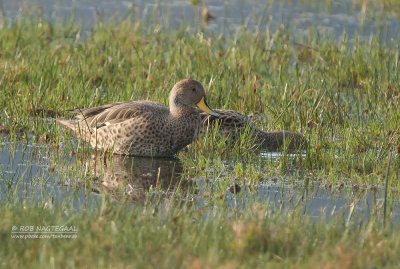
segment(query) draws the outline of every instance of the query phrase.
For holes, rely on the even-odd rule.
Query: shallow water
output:
[[[14,19],[20,14],[26,14],[27,11],[42,15],[46,20],[64,22],[72,18],[76,22],[82,24],[87,30],[98,21],[119,21],[129,16],[136,17],[148,23],[154,23],[154,13],[157,22],[163,27],[167,26],[178,27],[184,23],[196,27],[203,24],[203,8],[206,7],[210,13],[216,17],[206,23],[206,30],[218,33],[226,31],[230,32],[244,25],[252,29],[260,28],[263,32],[268,27],[272,32],[282,24],[292,27],[297,33],[306,34],[312,29],[316,29],[321,33],[327,33],[339,38],[345,30],[352,40],[355,33],[360,34],[360,38],[367,40],[374,35],[384,42],[389,42],[393,38],[396,42],[399,37],[399,12],[385,7],[378,1],[371,1],[375,4],[359,3],[364,1],[343,0],[329,1],[292,1],[234,0],[230,1],[216,0],[208,0],[205,5],[200,3],[196,6],[192,5],[190,0],[171,0],[167,1],[153,0],[118,1],[96,0],[79,0],[75,1],[67,0],[37,0],[37,8],[32,8],[32,4],[25,0],[3,0],[0,18]]]
[[[223,179],[213,179],[202,176],[188,177],[184,172],[184,167],[179,159],[158,159],[115,156],[111,159],[102,157],[89,157],[80,161],[76,157],[51,147],[32,142],[32,137],[28,142],[21,140],[11,141],[3,135],[0,139],[0,189],[1,197],[0,202],[4,203],[10,197],[18,197],[20,201],[37,202],[44,202],[50,206],[70,202],[77,211],[81,208],[95,208],[100,203],[103,196],[107,196],[117,201],[127,201],[133,205],[140,203],[152,201],[151,197],[158,196],[158,202],[167,201],[171,196],[194,204],[196,208],[203,209],[206,215],[212,215],[222,209],[209,200],[205,194],[208,190],[206,184],[216,190],[221,184]],[[230,211],[243,210],[251,210],[255,203],[268,204],[271,211],[288,212],[301,209],[305,215],[315,219],[324,218],[329,221],[332,216],[342,216],[346,220],[350,215],[365,222],[375,211],[379,215],[383,215],[383,190],[361,190],[353,191],[347,188],[332,191],[312,182],[307,186],[300,181],[293,183],[283,177],[265,180],[251,187],[240,182],[238,188],[228,187],[220,199],[224,208]],[[396,222],[400,220],[400,202],[396,199],[388,210],[391,214],[390,219]],[[273,153],[269,155],[276,159],[280,153]]]
[[[64,202],[71,201],[74,208],[78,210],[82,205],[86,205],[97,202],[97,198],[93,196],[87,196],[87,192],[72,186],[67,186],[61,182],[61,173],[64,179],[69,177],[62,171],[57,171],[52,163],[54,160],[55,155],[51,148],[47,146],[31,142],[21,141],[21,140],[10,142],[8,138],[4,136],[0,136],[0,202],[4,202],[8,199],[19,198],[16,200],[32,203],[38,203],[45,202],[48,206],[59,205]]]

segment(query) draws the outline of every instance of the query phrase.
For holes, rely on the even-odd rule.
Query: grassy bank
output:
[[[110,202],[107,195],[95,210],[84,208],[75,211],[69,202],[52,207],[48,201],[32,202],[16,200],[11,189],[0,205],[1,267],[44,266],[128,267],[250,267],[281,266],[290,267],[363,268],[370,266],[395,268],[399,264],[400,236],[397,225],[392,226],[390,213],[385,225],[381,207],[365,220],[347,221],[347,214],[339,214],[327,223],[324,218],[315,221],[303,213],[302,203],[298,208],[274,212],[267,205],[254,203],[250,211],[227,210],[220,198],[234,181],[251,187],[261,181],[280,176],[301,184],[317,181],[328,186],[344,186],[372,188],[387,186],[388,213],[399,189],[400,143],[400,61],[398,39],[385,44],[374,38],[362,43],[357,36],[350,42],[345,34],[338,40],[311,31],[308,35],[294,38],[293,30],[282,27],[273,32],[240,29],[234,34],[206,34],[203,30],[165,29],[159,25],[144,25],[137,19],[107,26],[99,24],[85,39],[81,39],[81,29],[71,25],[62,26],[34,18],[34,21],[0,22],[0,130],[12,139],[35,140],[52,148],[55,153],[52,170],[73,169],[76,179],[82,178],[78,159],[84,159],[87,150],[60,129],[48,116],[67,115],[66,110],[79,107],[87,107],[127,100],[153,100],[166,104],[169,91],[178,80],[188,77],[201,81],[207,90],[208,102],[214,108],[233,109],[252,116],[253,121],[264,130],[290,130],[303,133],[310,143],[304,154],[290,155],[285,152],[274,159],[260,156],[245,134],[239,141],[228,144],[212,129],[177,156],[182,160],[185,178],[207,178],[217,182],[213,192],[204,196],[208,209],[217,207],[217,214],[208,215],[189,202],[176,206],[176,200],[134,204]],[[79,232],[75,240],[47,239],[14,239],[9,236],[12,225],[76,225]],[[78,156],[72,166],[67,156],[73,152]]]
[[[89,211],[72,212],[64,208],[36,205],[26,203],[16,207],[2,206],[0,212],[3,217],[0,222],[2,244],[0,250],[2,256],[1,265],[8,268],[78,267],[149,268],[228,268],[248,267],[255,268],[275,267],[304,268],[357,268],[376,267],[396,268],[399,261],[398,253],[399,249],[400,235],[390,226],[382,227],[374,217],[367,223],[353,222],[347,225],[342,215],[337,220],[328,224],[322,219],[318,221],[303,216],[301,208],[291,213],[273,212],[261,205],[255,205],[249,212],[216,214],[207,218],[189,205],[178,208],[173,200],[166,202],[166,208],[161,209],[156,205],[150,204],[145,207],[128,208],[124,205],[112,206],[106,199],[97,212]],[[74,225],[78,231],[76,239],[10,239],[11,227],[16,224],[27,224],[28,219],[30,225]]]

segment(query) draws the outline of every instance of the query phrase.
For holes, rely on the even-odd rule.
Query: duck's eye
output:
[[[193,88],[192,91],[195,92],[196,90],[196,88]]]

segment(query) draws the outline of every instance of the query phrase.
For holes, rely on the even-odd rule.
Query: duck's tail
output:
[[[76,121],[64,119],[58,118],[56,118],[56,121],[63,126],[68,128],[74,131],[75,131],[76,127]]]
[[[86,141],[90,141],[90,138],[92,134],[95,130],[93,130],[89,127],[85,121],[69,120],[61,118],[57,118],[56,121],[63,126],[71,130],[80,138],[85,140]]]

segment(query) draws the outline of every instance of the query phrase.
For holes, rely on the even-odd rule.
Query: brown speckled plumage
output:
[[[222,134],[231,136],[234,140],[239,134],[239,133],[244,131],[247,126],[249,127],[255,141],[259,144],[261,149],[269,151],[275,151],[280,150],[283,148],[285,141],[289,142],[286,146],[289,150],[305,148],[307,144],[307,140],[300,134],[288,131],[284,131],[266,132],[256,127],[248,117],[236,111],[216,109],[215,111],[219,114],[219,118],[203,113],[200,114],[202,119],[203,129],[208,125],[214,126],[216,121],[219,121],[219,129]]]
[[[201,121],[199,112],[195,107],[200,102],[205,99],[205,94],[203,86],[197,81],[189,79],[185,79],[177,83],[170,92],[169,103],[169,108],[159,103],[148,101],[137,101],[123,102],[85,109],[78,109],[72,112],[78,113],[76,120],[57,119],[58,122],[71,129],[82,139],[90,143],[93,147],[107,150],[111,150],[115,153],[120,154],[139,156],[166,157],[172,156],[194,140],[197,136],[201,126]]]

